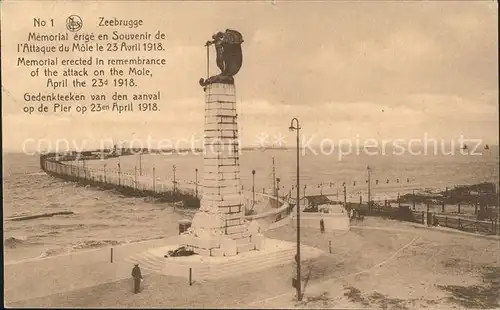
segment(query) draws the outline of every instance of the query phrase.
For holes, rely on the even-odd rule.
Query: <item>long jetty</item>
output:
[[[153,177],[138,176],[118,169],[85,167],[78,164],[74,164],[74,161],[97,160],[102,158],[98,157],[79,153],[66,154],[49,153],[40,155],[40,168],[49,175],[62,179],[84,185],[94,186],[106,189],[113,189],[127,196],[138,197],[154,197],[156,201],[163,202],[172,202],[177,203],[182,202],[183,206],[187,208],[198,208],[200,205],[200,197],[196,194],[196,190],[188,186],[184,186],[164,180],[157,180]],[[199,186],[195,184],[194,187]]]
[[[174,180],[162,180],[154,176],[140,175],[122,171],[118,168],[98,168],[82,166],[73,162],[83,162],[89,160],[99,160],[104,158],[95,154],[102,151],[95,151],[91,152],[73,153],[67,154],[49,153],[40,155],[40,167],[47,174],[64,180],[84,185],[94,186],[104,189],[112,189],[127,196],[136,197],[152,197],[157,202],[168,202],[178,204],[182,207],[194,209],[199,208],[201,199],[203,195],[203,187],[195,182],[186,181],[182,182]],[[295,203],[291,203],[283,198],[278,197],[280,207],[265,211],[261,213],[246,215],[247,220],[256,221],[265,226],[278,221],[289,215],[294,207]],[[255,203],[262,205],[278,199],[264,193],[244,192],[245,206],[251,206],[252,211]]]

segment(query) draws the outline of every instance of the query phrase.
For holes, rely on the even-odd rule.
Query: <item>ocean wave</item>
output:
[[[78,224],[41,224],[36,226],[44,230],[53,231],[65,231],[69,232],[74,231],[94,228],[92,229],[108,228],[112,226],[110,225],[101,223],[89,224],[84,224],[82,223]]]
[[[110,245],[118,245],[123,243],[115,240],[84,240],[86,241],[81,241],[76,244],[72,246],[72,249],[78,250],[79,249],[89,249],[102,247]]]
[[[4,240],[4,246],[8,248],[15,248],[20,245],[25,244],[27,240],[27,237],[25,236],[13,237],[9,237]]]
[[[58,215],[72,215],[75,213],[71,211],[60,211],[62,212],[43,213],[41,214],[29,215],[14,217],[9,217],[8,220],[11,221],[21,221],[35,219],[41,218],[52,217]]]
[[[155,237],[151,237],[139,239],[134,240],[130,241],[125,242],[127,243],[137,243],[146,241],[155,240],[163,239],[166,237],[162,236],[157,236]]]
[[[58,248],[56,249],[49,249],[42,252],[38,258],[44,258],[52,256],[54,256],[62,254],[69,252],[68,249],[62,248]]]

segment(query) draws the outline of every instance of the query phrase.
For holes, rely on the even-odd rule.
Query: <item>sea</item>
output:
[[[192,218],[196,211],[174,208],[170,203],[160,203],[149,198],[138,198],[126,197],[112,190],[104,190],[67,182],[45,174],[40,168],[38,156],[13,153],[3,153],[3,201],[5,262],[9,263],[58,255],[94,248],[166,237],[178,234],[178,220]],[[499,183],[499,148],[493,145],[489,150],[479,150],[474,154],[457,150],[451,154],[396,155],[391,153],[355,152],[340,159],[337,155],[299,150],[299,178],[301,195],[325,194],[343,201],[343,184],[345,183],[349,202],[366,198],[368,187],[368,174],[371,181],[371,197],[375,200],[382,200],[413,191],[439,190],[449,187],[489,182]],[[270,194],[274,177],[279,179],[280,196],[292,192],[297,179],[297,153],[295,149],[259,149],[240,152],[240,172],[242,188]],[[175,180],[180,183],[194,181],[196,177],[202,183],[203,171],[203,155],[190,153],[169,153],[133,155],[85,162],[88,167],[114,169],[120,162],[120,170],[125,173],[140,173],[153,179],[153,168],[157,179],[172,180],[175,171]],[[49,213],[71,210],[74,214],[10,222],[9,217]]]

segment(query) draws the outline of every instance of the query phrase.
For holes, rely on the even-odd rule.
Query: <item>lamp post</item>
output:
[[[153,175],[153,195],[155,195],[156,191],[156,185],[155,168],[153,165],[153,171],[152,169]]]
[[[277,206],[279,209],[279,192],[280,178],[277,178],[276,181],[277,185],[276,192],[276,198]]]
[[[173,165],[173,194],[175,197],[176,191],[176,177],[175,173],[176,171],[176,167],[177,166]]]
[[[371,168],[368,164],[367,168],[368,178],[368,212],[372,211],[371,210]]]
[[[134,166],[134,174],[135,172],[134,181],[134,187],[136,191],[137,189],[137,166]]]
[[[139,175],[142,176],[142,148],[139,154]]]
[[[300,170],[299,161],[300,143],[299,136],[300,126],[298,118],[292,118],[290,128],[289,126],[290,131],[297,131],[297,136],[296,140],[297,146],[296,171],[297,170],[296,174],[297,182],[296,186],[297,192],[296,202],[297,222],[297,252],[296,256],[297,270],[297,279],[296,283],[297,297],[298,301],[302,301],[301,288],[301,275],[300,270],[301,272],[300,263],[300,205]],[[295,122],[296,125],[294,125],[294,120]]]
[[[117,163],[118,169],[118,186],[121,186],[121,181],[120,177],[121,175],[120,166],[120,162]]]
[[[198,198],[198,168],[195,168],[195,190],[196,198]]]
[[[252,184],[253,201],[253,207],[255,204],[255,175],[256,171],[254,170],[252,170],[252,182],[253,186]]]

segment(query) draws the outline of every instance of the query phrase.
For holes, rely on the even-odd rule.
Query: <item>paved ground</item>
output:
[[[113,253],[113,264],[110,259],[111,251],[109,247],[77,252],[71,255],[64,255],[29,261],[21,263],[6,264],[4,269],[5,277],[5,300],[8,304],[18,301],[76,290],[114,281],[128,277],[131,271],[130,263],[126,263],[124,259],[132,254],[144,251],[151,247],[156,247],[170,242],[175,243],[175,238],[168,239],[159,239],[136,243],[132,243],[115,247]]]
[[[189,285],[185,279],[181,278],[153,275],[146,275],[143,292],[136,295],[132,294],[132,281],[127,279],[75,289],[42,297],[21,300],[17,294],[17,302],[11,302],[7,306],[24,307],[214,307],[220,308],[233,307],[273,307],[349,308],[370,307],[398,309],[413,308],[495,308],[500,306],[500,286],[499,241],[430,230],[417,229],[403,223],[387,220],[368,218],[359,227],[355,227],[347,234],[322,234],[312,229],[302,229],[302,243],[323,249],[328,253],[331,240],[332,253],[302,264],[302,274],[304,289],[304,300],[300,303],[295,302],[291,279],[295,265],[289,264],[256,273]],[[267,232],[268,237],[291,241],[295,240],[295,231],[292,227],[286,226]],[[38,267],[32,266],[32,270],[22,272],[28,279],[38,271]],[[127,278],[130,270],[123,269],[123,275]],[[68,269],[69,265],[59,268],[59,273]],[[52,283],[54,279],[48,279],[46,283]],[[7,287],[12,286],[7,278]]]

